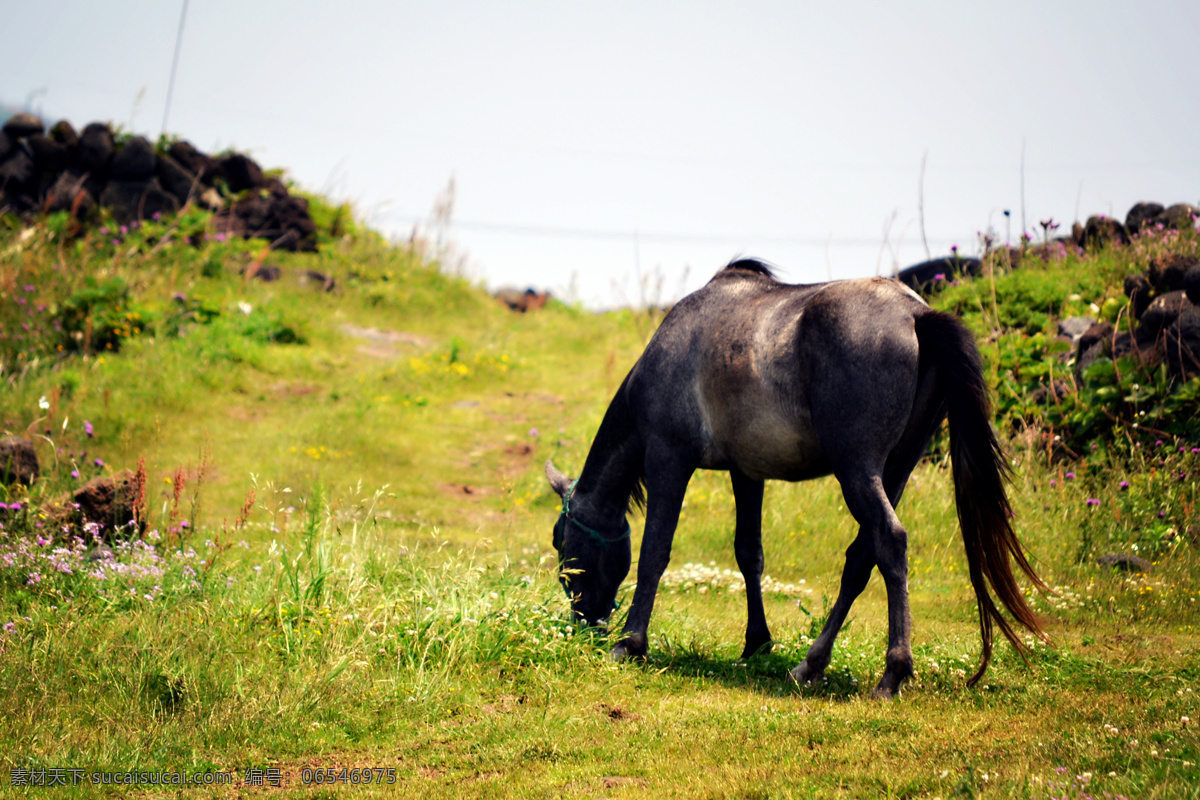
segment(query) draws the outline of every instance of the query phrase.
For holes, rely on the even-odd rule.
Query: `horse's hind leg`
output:
[[[859,533],[846,552],[846,560],[837,599],[820,633],[809,649],[804,660],[791,671],[791,677],[799,683],[810,683],[820,678],[830,661],[833,646],[837,636],[854,601],[866,586],[875,563],[874,538],[865,527],[860,527]]]
[[[857,537],[848,549],[838,598],[820,634],[809,650],[804,661],[791,672],[797,682],[811,682],[822,675],[829,662],[834,642],[854,601],[866,586],[872,569],[877,563],[887,588],[889,609],[889,644],[884,675],[875,690],[876,697],[891,697],[898,692],[902,682],[912,674],[911,625],[907,584],[907,534],[894,512],[916,459],[904,455],[889,459],[883,479],[867,474],[855,478],[839,475],[848,507],[860,526]]]
[[[747,623],[745,645],[742,658],[748,658],[757,653],[770,651],[771,638],[764,611],[761,589],[761,578],[764,562],[762,543],[761,518],[764,484],[763,480],[753,480],[737,469],[733,468],[730,472],[736,507],[736,520],[734,550],[737,562],[745,581],[747,605]]]
[[[862,526],[874,532],[877,564],[887,590],[889,634],[884,673],[874,691],[875,697],[890,698],[899,692],[901,684],[913,674],[911,647],[911,616],[908,592],[907,533],[898,519],[880,478],[874,477],[856,481],[851,488],[843,482],[843,492],[849,509]]]

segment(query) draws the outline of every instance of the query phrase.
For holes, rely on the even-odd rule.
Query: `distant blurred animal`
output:
[[[515,288],[502,288],[493,293],[495,297],[514,311],[525,313],[531,310],[542,308],[551,297],[549,292],[538,292],[531,288],[527,288],[523,291]]]

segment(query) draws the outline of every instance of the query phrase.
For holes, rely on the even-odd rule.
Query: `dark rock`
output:
[[[128,525],[135,518],[134,507],[136,487],[135,475],[127,469],[113,476],[100,476],[89,481],[74,492],[72,496],[73,503],[78,505],[78,514],[82,522],[96,523],[102,526],[101,533],[105,539],[111,540],[113,531]]]
[[[1183,285],[1185,294],[1194,305],[1200,306],[1200,264],[1190,268],[1185,275]]]
[[[1147,223],[1151,221],[1164,211],[1164,207],[1158,203],[1142,201],[1135,204],[1126,215],[1125,226],[1130,234],[1137,233]]]
[[[1118,221],[1101,215],[1095,215],[1089,218],[1084,226],[1083,246],[1089,249],[1093,249],[1116,243],[1124,244],[1128,242],[1128,236],[1124,225]]]
[[[283,181],[276,177],[269,177],[264,180],[261,190],[268,192],[273,198],[280,199],[288,197],[289,193],[287,186]]]
[[[9,117],[3,126],[3,132],[16,139],[44,132],[44,124],[41,119],[31,114],[22,112]]]
[[[1136,331],[1136,335],[1139,341],[1152,341],[1158,338],[1161,332],[1178,319],[1185,308],[1193,308],[1192,304],[1186,297],[1182,290],[1176,290],[1156,297],[1141,317]]]
[[[95,205],[95,201],[85,186],[85,177],[66,170],[59,174],[46,195],[44,205],[44,211],[48,213],[63,211],[70,211],[76,219],[83,219],[90,214]]]
[[[270,264],[262,264],[255,269],[250,273],[250,277],[266,282],[274,282],[279,280],[282,275],[282,271],[279,266]]]
[[[1097,564],[1102,567],[1118,569],[1127,572],[1149,572],[1152,567],[1152,563],[1143,558],[1127,554],[1110,554],[1102,556],[1097,559]]]
[[[945,257],[935,259],[910,266],[900,271],[897,278],[914,290],[922,293],[937,286],[941,282],[948,282],[961,275],[977,275],[982,273],[982,260],[975,258]]]
[[[1150,260],[1147,276],[1159,294],[1184,289],[1184,277],[1191,268],[1200,264],[1200,259],[1194,256],[1174,255],[1169,255],[1159,259]]]
[[[299,234],[300,240],[296,249],[301,250],[315,250],[315,240],[316,226],[309,213],[308,202],[304,198],[293,196],[289,196],[272,201],[272,216],[280,229],[290,229],[295,231]]]
[[[71,158],[72,153],[67,145],[58,142],[43,134],[36,134],[29,136],[26,140],[33,158],[36,172],[57,174],[66,168]]]
[[[137,181],[112,180],[108,182],[99,199],[101,205],[110,209],[115,219],[123,225],[133,221],[152,218],[155,213],[164,214],[173,214],[179,209],[175,197],[165,192],[155,178],[149,180]]]
[[[0,131],[0,162],[15,148],[17,143],[16,140],[4,133]]]
[[[1152,288],[1151,282],[1146,274],[1140,273],[1126,277],[1124,284],[1124,292],[1130,299],[1134,317],[1138,318],[1143,314],[1151,302]]]
[[[1183,306],[1176,320],[1164,329],[1163,340],[1164,356],[1167,362],[1168,372],[1174,376],[1185,378],[1200,374],[1200,308],[1185,298]]]
[[[32,186],[35,173],[35,165],[33,159],[24,147],[16,147],[0,165],[0,187],[6,194],[13,195],[22,193]]]
[[[1106,321],[1092,325],[1077,339],[1074,370],[1074,374],[1078,382],[1082,384],[1084,372],[1098,359],[1111,351],[1115,328]]]
[[[178,162],[180,166],[195,176],[206,186],[211,186],[214,179],[221,174],[220,166],[215,159],[199,151],[189,142],[184,139],[173,143],[167,153]]]
[[[156,157],[155,168],[155,174],[165,191],[174,196],[181,207],[185,205],[199,187],[199,183],[194,174],[188,171],[169,155],[161,154]]]
[[[23,438],[11,436],[0,439],[0,483],[7,485],[14,483],[29,485],[40,475],[40,468],[36,453],[31,442]]]
[[[299,280],[302,285],[314,285],[326,292],[333,292],[336,288],[336,282],[334,278],[316,270],[308,270],[301,275]]]
[[[1194,228],[1196,218],[1200,216],[1200,208],[1184,203],[1178,203],[1167,208],[1155,217],[1155,222],[1163,224],[1164,228],[1182,230],[1190,230]]]
[[[219,162],[230,191],[235,193],[257,188],[263,185],[264,179],[261,167],[254,161],[245,155],[234,153],[221,158]]]
[[[228,209],[223,209],[214,216],[214,223],[218,232],[245,237],[256,237],[268,240],[272,248],[293,251],[312,251],[316,249],[315,226],[308,212],[307,202],[303,198],[295,197],[274,198],[252,194]]]
[[[1057,330],[1059,335],[1068,337],[1074,343],[1097,322],[1095,319],[1088,317],[1070,317],[1059,322]]]
[[[268,238],[263,232],[271,217],[271,203],[268,199],[257,196],[250,196],[237,204],[234,209],[236,216],[244,223],[248,236],[260,236],[264,238]]]
[[[79,136],[71,124],[66,120],[60,120],[50,129],[49,134],[53,140],[70,148],[78,147],[79,142]]]
[[[1085,230],[1082,224],[1077,220],[1072,223],[1071,238],[1072,241],[1076,247],[1083,248],[1085,244]]]
[[[155,155],[153,147],[148,140],[140,136],[136,136],[129,139],[113,158],[110,169],[110,175],[114,180],[139,181],[147,179],[153,176],[155,171]]]
[[[100,123],[91,123],[85,127],[79,137],[76,163],[81,171],[88,174],[91,181],[88,188],[95,194],[102,188],[103,181],[108,177],[110,165],[115,152],[115,145],[111,130],[107,125]]]

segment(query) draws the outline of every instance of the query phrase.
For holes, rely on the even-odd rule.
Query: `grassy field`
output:
[[[739,661],[746,607],[732,552],[733,499],[726,475],[700,472],[691,484],[644,663],[609,663],[607,638],[572,626],[549,539],[559,504],[541,474],[546,458],[576,475],[609,399],[659,320],[652,314],[592,314],[558,304],[516,316],[479,290],[364,232],[324,239],[320,254],[285,255],[208,237],[200,214],[131,232],[73,231],[64,219],[0,232],[0,420],[7,431],[36,437],[44,476],[28,490],[8,489],[0,516],[0,793],[12,796],[170,796],[685,797],[708,798],[875,797],[1200,797],[1199,549],[1186,526],[1195,520],[1200,442],[1121,443],[1109,437],[1083,461],[1050,460],[1029,436],[1011,442],[1017,529],[1055,595],[1032,599],[1051,635],[1024,664],[1005,644],[979,688],[964,687],[979,658],[978,630],[945,460],[935,454],[917,469],[898,513],[909,529],[916,676],[893,703],[868,698],[883,667],[887,605],[877,576],[857,604],[822,685],[799,689],[788,680],[837,590],[844,550],[856,531],[834,481],[768,485],[764,513],[768,618],[777,643],[773,653]],[[89,545],[53,532],[37,508],[93,476],[136,466],[146,463],[149,526],[144,538],[116,546],[113,561],[88,561]],[[1102,295],[1140,256],[1130,253],[1027,269],[1035,281],[1063,283],[1053,318]],[[182,787],[91,785],[91,773],[231,771],[233,784]],[[942,302],[956,305],[982,333],[1002,316],[991,285],[951,287]],[[1145,576],[1098,567],[1096,555],[1141,553],[1156,563]],[[13,785],[57,770],[85,770],[78,786],[52,789]],[[1007,383],[1005,334],[984,343],[996,387]],[[244,277],[265,259],[283,270],[275,283]],[[333,293],[299,279],[312,269],[337,280]],[[1078,274],[1102,275],[1091,296],[1077,297]]]

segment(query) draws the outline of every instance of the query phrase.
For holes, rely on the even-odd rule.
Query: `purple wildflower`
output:
[[[105,464],[102,459],[98,458],[97,457],[94,461],[95,465],[99,467],[103,467],[106,465]]]
[[[1057,481],[1055,479],[1051,479],[1049,483],[1051,487],[1055,487],[1057,485]]]
[[[1087,498],[1085,502],[1089,506],[1100,506],[1100,500],[1096,498]]]
[[[32,285],[24,285],[23,288],[25,292],[33,292],[36,288]]]
[[[945,273],[938,273],[933,276],[933,281],[945,281]]]
[[[1119,484],[1119,489],[1122,491],[1127,491],[1130,485],[1128,481],[1122,480]]]
[[[1064,476],[1066,480],[1073,480],[1076,476],[1074,472],[1067,472],[1065,476]]]
[[[93,426],[91,422],[84,420],[84,430],[86,435],[91,439],[94,435],[94,430]]]
[[[536,437],[540,434],[538,428],[535,427],[530,429],[529,434],[532,437]]]
[[[77,479],[80,477],[80,473],[76,470],[73,469],[70,473],[70,477]]]

